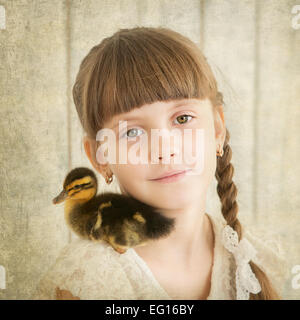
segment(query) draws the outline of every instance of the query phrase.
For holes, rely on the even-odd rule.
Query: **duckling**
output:
[[[175,219],[164,216],[153,207],[127,195],[108,192],[104,192],[97,195],[98,183],[96,175],[91,169],[84,167],[77,167],[69,172],[65,178],[63,185],[63,189],[58,196],[53,199],[53,204],[57,204],[65,201],[64,210],[65,219],[69,227],[81,238],[96,241],[105,241],[111,245],[115,251],[121,254],[125,253],[128,248],[138,246],[145,245],[148,241],[157,239],[169,235],[175,227]]]

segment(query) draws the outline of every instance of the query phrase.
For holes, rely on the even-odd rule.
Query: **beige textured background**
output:
[[[91,47],[120,28],[138,26],[165,26],[180,32],[189,37],[202,48],[215,73],[225,97],[225,119],[230,132],[236,183],[239,189],[240,221],[261,230],[270,230],[278,235],[284,244],[290,269],[296,264],[300,265],[300,226],[299,219],[300,197],[299,133],[300,119],[300,29],[292,29],[292,7],[300,2],[292,0],[201,0],[177,1],[151,0],[74,0],[70,1],[56,0],[0,0],[0,5],[5,6],[6,28],[0,31],[0,190],[1,194],[0,213],[0,264],[6,269],[6,289],[0,289],[0,299],[27,299],[32,293],[37,282],[57,256],[63,246],[74,239],[65,225],[62,206],[53,206],[51,200],[60,191],[64,177],[68,170],[76,166],[89,166],[81,143],[82,133],[71,97],[71,88],[81,60]],[[292,289],[291,281],[294,275],[290,272],[287,276],[284,298],[300,299],[300,289]],[[219,212],[219,202],[214,183],[208,196],[208,212]],[[113,183],[109,190],[118,190],[118,186]],[[104,180],[98,176],[102,187]]]

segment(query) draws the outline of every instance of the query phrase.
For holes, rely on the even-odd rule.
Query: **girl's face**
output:
[[[216,152],[219,143],[223,146],[225,131],[223,113],[221,109],[213,110],[210,100],[188,99],[152,103],[135,109],[127,113],[115,116],[104,126],[115,132],[116,142],[116,163],[108,163],[109,168],[118,180],[122,193],[130,195],[143,202],[158,208],[167,210],[178,209],[195,204],[201,198],[206,197],[207,188],[214,176],[216,168]],[[176,181],[153,180],[173,171],[189,170]],[[123,164],[117,161],[121,154],[126,156],[127,162]],[[154,129],[162,129],[155,138]],[[140,159],[140,163],[131,160]],[[120,127],[119,121],[128,121],[122,122]],[[172,136],[172,132],[178,134]],[[196,160],[191,163],[191,159]]]

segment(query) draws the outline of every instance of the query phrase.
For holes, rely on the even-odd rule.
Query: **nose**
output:
[[[175,153],[171,153],[170,156],[173,157],[175,156]],[[159,156],[159,160],[163,160],[163,156]]]
[[[172,161],[172,158],[174,162],[175,155],[178,153],[176,140],[176,135],[174,135],[170,134],[169,130],[165,130],[163,133],[159,133],[162,135],[159,138],[159,142],[158,159],[164,163],[168,163]],[[174,140],[173,141],[173,142],[170,141]],[[158,150],[155,148],[154,148],[154,149]]]

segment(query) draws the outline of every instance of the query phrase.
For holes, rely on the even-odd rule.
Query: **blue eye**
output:
[[[135,135],[131,136],[127,134],[133,131],[134,132],[136,132],[140,129],[136,128],[131,128],[133,129],[129,129],[123,136],[122,134],[122,138],[125,137],[130,138],[134,138],[137,136]]]

